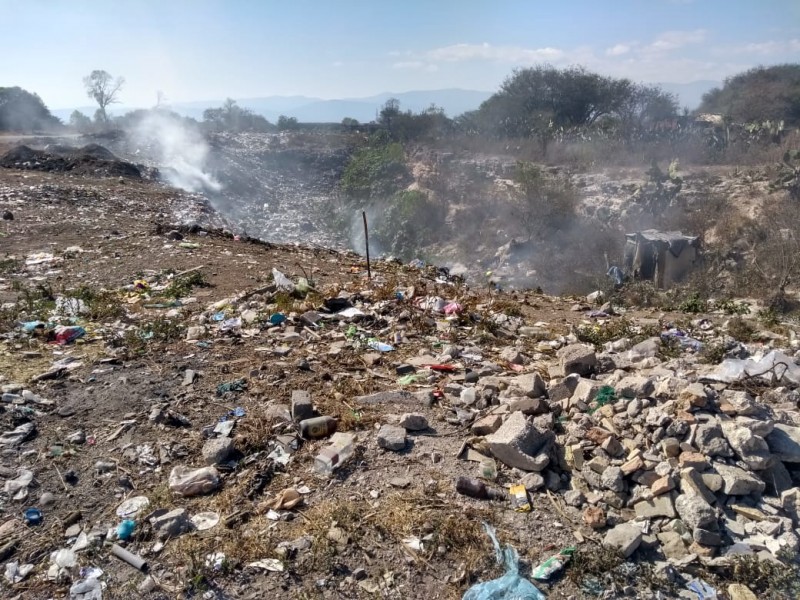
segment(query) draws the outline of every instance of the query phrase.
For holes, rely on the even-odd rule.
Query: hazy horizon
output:
[[[322,100],[372,97],[381,93],[455,88],[493,92],[514,68],[546,63],[559,67],[578,64],[600,73],[648,83],[682,84],[699,81],[716,81],[755,66],[799,61],[800,55],[800,3],[783,0],[770,2],[706,0],[621,0],[617,2],[577,1],[562,5],[543,2],[498,1],[490,4],[443,1],[432,5],[418,1],[381,5],[364,1],[276,3],[210,0],[124,1],[112,5],[94,0],[62,2],[0,0],[4,34],[0,46],[15,59],[4,64],[1,85],[16,85],[37,93],[53,109],[92,105],[83,88],[82,78],[96,68],[127,79],[119,99],[124,106],[153,106],[158,90],[173,104],[219,99],[301,95]]]

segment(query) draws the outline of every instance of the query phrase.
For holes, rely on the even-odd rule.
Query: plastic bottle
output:
[[[494,481],[497,476],[497,465],[495,460],[490,458],[486,458],[480,462],[480,467],[481,477],[487,480]]]
[[[478,480],[465,477],[459,477],[456,482],[456,489],[458,493],[475,498],[482,499],[505,499],[506,496],[504,492],[487,488],[483,482]]]
[[[330,444],[321,450],[314,461],[314,471],[321,475],[331,475],[336,468],[337,468],[352,456],[355,446],[355,438],[352,434],[339,433],[335,433],[332,438]]]
[[[335,418],[328,416],[321,416],[300,421],[299,425],[302,437],[307,438],[319,438],[326,437],[334,433],[337,427],[337,422]]]

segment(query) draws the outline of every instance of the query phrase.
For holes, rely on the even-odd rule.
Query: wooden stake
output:
[[[365,239],[366,256],[367,264],[368,275],[368,279],[371,279],[371,271],[370,262],[369,245],[368,230],[367,219],[365,211],[362,211],[362,215],[364,227]]]

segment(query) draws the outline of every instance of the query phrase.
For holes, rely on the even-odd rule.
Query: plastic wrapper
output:
[[[290,291],[290,292],[295,290],[295,284],[281,272],[274,268],[273,267],[272,272],[274,281],[276,285],[279,290]]]
[[[726,359],[719,366],[717,370],[705,379],[727,383],[732,383],[747,378],[759,378],[773,384],[783,383],[787,382],[800,385],[800,367],[795,363],[793,358],[779,351],[773,350],[762,357],[743,360],[739,359]]]
[[[529,581],[519,575],[519,559],[517,551],[511,546],[501,547],[496,537],[494,528],[484,523],[484,528],[491,539],[494,545],[497,562],[504,565],[506,571],[504,575],[497,579],[479,583],[471,587],[465,594],[462,600],[545,600],[545,596]]]
[[[197,469],[193,469],[183,466],[176,466],[169,475],[169,486],[173,493],[185,497],[200,495],[208,493],[216,489],[220,483],[219,474],[216,469],[212,467],[208,467]]]

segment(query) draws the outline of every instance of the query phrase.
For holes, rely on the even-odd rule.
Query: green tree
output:
[[[348,117],[344,117],[341,123],[343,127],[345,127],[350,128],[359,126],[359,121],[353,118]]]
[[[21,132],[56,129],[61,126],[61,122],[51,114],[48,108],[37,94],[29,92],[19,87],[0,87],[0,131],[12,131]]]
[[[107,107],[111,104],[119,102],[118,95],[125,81],[122,77],[113,78],[109,73],[104,70],[93,70],[83,81],[88,97],[92,99],[98,104],[100,121],[106,125],[108,122]]]
[[[92,127],[92,122],[90,118],[78,110],[74,110],[70,116],[69,123],[71,127],[80,133],[88,133]]]
[[[272,125],[262,116],[254,113],[249,109],[241,107],[232,99],[228,97],[220,108],[206,109],[203,114],[204,123],[206,128],[216,131],[224,131],[235,132],[250,131],[265,132],[273,129]]]
[[[714,88],[705,95],[697,112],[727,115],[735,122],[785,121],[788,126],[800,126],[800,64],[785,64],[768,67],[757,67],[726,79],[722,87]]]
[[[294,131],[299,129],[299,123],[296,117],[288,117],[284,115],[280,115],[277,122],[277,126],[280,131]]]

